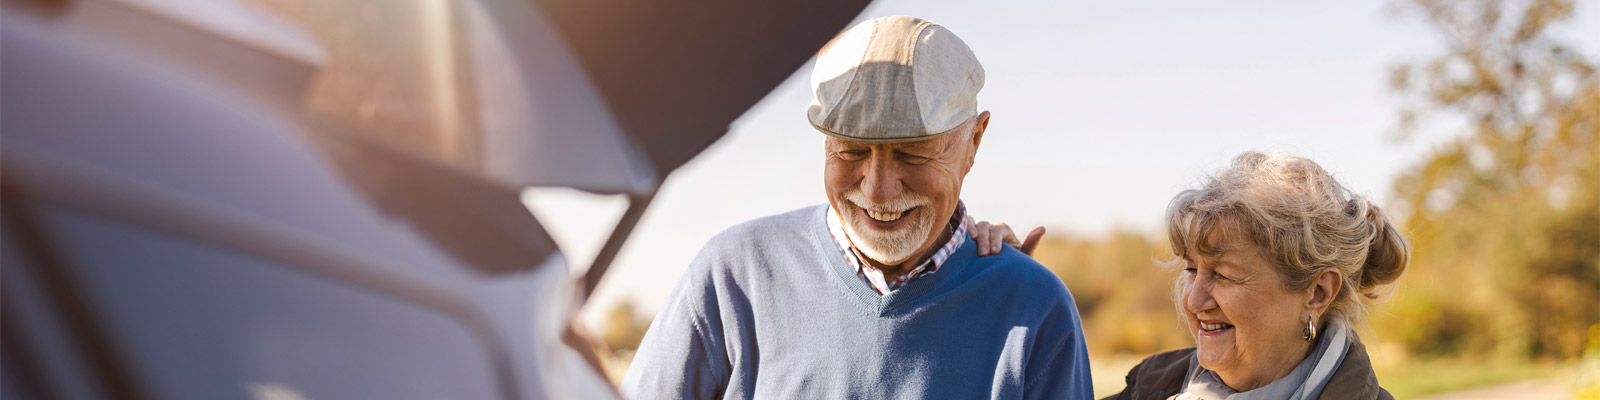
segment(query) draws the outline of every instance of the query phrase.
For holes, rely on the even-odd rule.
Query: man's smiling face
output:
[[[839,213],[855,246],[872,261],[886,265],[897,265],[914,259],[935,245],[942,232],[942,228],[955,211],[965,175],[970,169],[988,119],[988,113],[984,112],[955,132],[927,140],[887,143],[872,143],[829,137],[826,143],[825,183],[830,203]]]

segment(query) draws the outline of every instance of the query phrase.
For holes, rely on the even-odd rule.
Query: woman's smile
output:
[[[1223,334],[1232,332],[1234,326],[1220,321],[1204,320],[1199,320],[1199,326],[1200,328],[1197,333],[1203,337],[1211,337],[1223,335]]]

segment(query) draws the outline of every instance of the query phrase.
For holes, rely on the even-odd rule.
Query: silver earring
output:
[[[1307,322],[1304,329],[1303,333],[1303,337],[1307,342],[1311,342],[1316,338],[1317,332],[1313,322],[1314,319],[1312,315],[1308,314]]]

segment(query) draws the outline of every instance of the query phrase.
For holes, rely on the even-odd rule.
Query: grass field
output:
[[[1402,399],[1533,379],[1562,378],[1573,371],[1573,367],[1556,364],[1544,364],[1455,360],[1422,360],[1394,366],[1375,366],[1380,384],[1398,399]]]

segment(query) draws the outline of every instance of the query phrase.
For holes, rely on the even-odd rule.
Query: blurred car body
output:
[[[702,113],[667,115],[682,124],[656,128],[662,110],[626,111],[673,94],[673,85],[696,84],[679,76],[646,76],[610,65],[640,54],[610,48],[612,32],[586,24],[617,2],[546,7],[518,0],[444,1],[207,1],[105,0],[76,2],[12,1],[1,15],[0,183],[3,356],[0,392],[5,398],[295,399],[300,398],[602,398],[616,395],[568,332],[574,309],[603,274],[606,254],[577,287],[563,255],[518,197],[524,186],[548,185],[627,195],[637,201],[607,248],[612,256],[664,176],[722,135],[728,123],[786,76],[865,5],[861,2],[756,5],[773,9],[746,22],[668,30],[661,37],[689,48],[653,67],[695,69],[698,63],[764,57],[764,62],[716,63],[701,80],[716,79],[716,69],[740,69],[746,78],[707,86]],[[788,8],[828,16],[774,31],[760,21],[803,17]],[[746,37],[722,43],[723,31],[768,29],[773,47]],[[752,6],[718,1],[705,18],[751,13]],[[617,19],[647,18],[648,9],[624,11]],[[756,45],[786,57],[738,52]],[[626,90],[648,79],[673,83]]]

